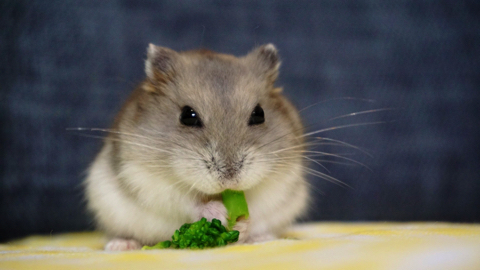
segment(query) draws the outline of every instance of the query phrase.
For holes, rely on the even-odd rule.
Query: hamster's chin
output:
[[[222,193],[225,189],[240,190],[247,190],[255,186],[259,181],[242,181],[245,179],[214,180],[210,179],[200,184],[192,185],[192,188],[203,194],[208,195],[214,195]]]
[[[194,187],[197,191],[206,195],[214,195],[219,194],[225,190],[227,189],[242,190],[243,190],[241,186],[242,185],[240,185],[234,181],[224,181],[226,182],[215,181],[215,183],[211,183],[209,184],[205,183],[201,185],[195,185]]]

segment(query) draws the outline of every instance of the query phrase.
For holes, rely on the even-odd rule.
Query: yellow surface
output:
[[[189,269],[480,269],[480,225],[466,225],[442,223],[312,223],[296,226],[286,235],[287,239],[252,245],[239,245],[206,250],[164,250],[121,252],[106,252],[101,250],[106,239],[99,233],[75,233],[47,236],[33,236],[0,245],[0,269]]]

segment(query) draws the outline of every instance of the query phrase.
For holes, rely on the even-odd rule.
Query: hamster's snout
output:
[[[205,165],[208,171],[217,177],[220,182],[224,182],[232,180],[238,180],[238,176],[243,168],[245,157],[243,157],[238,160],[233,160],[233,158],[226,158],[216,157],[212,155],[211,159],[208,161],[204,160]]]

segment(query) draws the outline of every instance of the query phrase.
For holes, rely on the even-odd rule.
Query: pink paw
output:
[[[223,203],[219,201],[210,201],[207,203],[199,206],[198,216],[197,216],[196,220],[200,220],[203,216],[210,222],[213,218],[220,220],[222,224],[226,227],[229,225],[227,219],[228,213]],[[237,243],[239,244],[248,242],[249,236],[248,228],[251,221],[243,219],[239,219],[233,229],[239,231],[239,239]]]
[[[248,230],[250,222],[248,219],[239,219],[233,228],[233,230],[235,230],[239,231],[239,238],[237,243],[240,244],[245,243],[248,241],[249,237],[249,232]]]
[[[211,201],[207,203],[202,205],[201,204],[198,214],[197,218],[195,221],[199,220],[203,217],[205,217],[208,221],[212,221],[213,218],[217,219],[221,221],[222,225],[226,226],[227,224],[227,211],[225,207],[222,202],[218,201]]]
[[[268,233],[264,233],[266,234],[254,235],[249,237],[246,241],[248,243],[255,243],[271,241],[278,239],[274,234]]]
[[[111,240],[105,245],[105,250],[108,251],[123,251],[136,250],[141,248],[142,246],[138,241],[131,239],[115,238]]]

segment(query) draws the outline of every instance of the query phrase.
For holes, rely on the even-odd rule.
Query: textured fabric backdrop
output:
[[[109,127],[114,115],[135,84],[142,79],[146,47],[149,42],[179,50],[187,50],[202,47],[237,55],[245,54],[256,45],[271,42],[277,45],[283,61],[279,83],[298,108],[325,101],[301,112],[310,130],[342,125],[382,121],[387,123],[334,130],[320,135],[354,144],[369,151],[372,157],[347,148],[327,146],[319,150],[343,154],[369,167],[324,163],[332,175],[352,187],[346,188],[312,177],[314,199],[309,219],[350,221],[363,220],[432,220],[469,222],[480,221],[480,149],[478,141],[480,134],[480,1],[379,0],[303,1],[140,1],[133,0],[103,1],[4,1],[0,2],[0,153],[0,240],[32,233],[52,233],[90,228],[90,220],[84,210],[81,185],[86,169],[101,146],[101,141],[75,135],[68,127]],[[334,117],[356,112],[384,108],[397,109],[330,120]],[[312,167],[326,173],[321,166]]]

